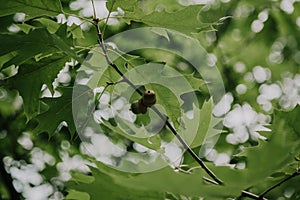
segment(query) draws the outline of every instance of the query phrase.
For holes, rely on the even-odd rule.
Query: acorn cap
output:
[[[143,95],[142,102],[142,104],[148,107],[149,107],[155,104],[156,102],[156,95],[154,91],[152,90],[146,90]]]

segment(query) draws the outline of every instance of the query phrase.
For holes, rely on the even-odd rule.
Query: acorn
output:
[[[147,107],[150,107],[156,103],[156,96],[154,91],[152,90],[146,90],[143,95],[142,100],[142,104]]]
[[[156,96],[154,91],[152,90],[146,90],[143,95],[141,99],[137,102],[132,103],[131,106],[130,110],[135,114],[145,114],[147,112],[147,108],[150,107],[156,103]]]
[[[138,106],[138,102],[135,102],[131,104],[130,110],[135,114],[139,114],[140,112]]]
[[[145,114],[147,111],[147,106],[143,105],[142,103],[142,99],[141,99],[137,102],[135,102],[131,104],[131,106],[130,110],[135,114],[141,114],[139,113]]]

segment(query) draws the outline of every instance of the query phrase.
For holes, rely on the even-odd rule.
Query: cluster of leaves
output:
[[[84,64],[84,60],[97,43],[97,32],[92,25],[89,30],[84,31],[78,26],[57,23],[56,16],[60,14],[80,16],[78,12],[67,13],[69,1],[51,0],[28,0],[6,1],[2,0],[0,11],[0,22],[5,22],[0,28],[0,49],[1,91],[6,91],[5,101],[0,103],[1,131],[6,130],[14,143],[6,143],[0,138],[1,161],[7,154],[15,158],[24,156],[20,150],[14,150],[19,132],[30,131],[40,146],[46,145],[44,139],[38,139],[38,134],[47,132],[49,136],[58,140],[52,147],[44,146],[45,150],[51,151],[56,155],[55,147],[66,135],[61,138],[57,133],[70,133],[71,137],[77,136],[72,110],[72,105],[74,100],[73,87],[78,72]],[[286,61],[279,64],[272,64],[265,59],[269,54],[269,47],[277,38],[282,37],[297,41],[299,32],[289,26],[290,18],[295,21],[299,8],[290,16],[279,9],[279,4],[271,1],[259,2],[233,1],[207,7],[200,5],[183,6],[175,1],[167,0],[144,1],[132,0],[109,0],[106,6],[110,12],[122,9],[123,15],[118,16],[120,24],[116,26],[107,26],[102,20],[99,28],[106,27],[105,37],[133,28],[147,26],[171,29],[196,38],[212,53],[218,57],[218,66],[225,80],[225,88],[233,93],[237,102],[255,102],[256,93],[251,91],[240,97],[235,91],[235,87],[244,80],[233,69],[234,63],[241,60],[248,66],[268,65],[274,75],[273,82],[280,79],[279,75],[287,70],[281,66],[288,64],[291,72],[298,73],[297,62],[289,61],[288,52],[295,54],[299,47],[288,42],[285,51]],[[170,166],[149,173],[135,174],[117,171],[97,161],[93,161],[96,166],[90,168],[93,175],[84,175],[74,171],[72,181],[66,184],[66,199],[173,199],[197,198],[220,199],[241,197],[243,189],[256,193],[260,193],[298,168],[295,159],[299,153],[299,129],[298,125],[300,109],[298,107],[289,112],[278,111],[274,113],[274,119],[271,127],[273,131],[266,141],[259,141],[256,145],[239,150],[237,146],[228,147],[222,134],[217,149],[227,148],[237,153],[232,160],[232,164],[243,160],[246,164],[245,170],[208,164],[218,177],[224,181],[225,185],[214,185],[203,181],[202,177],[207,176],[202,169],[197,168],[197,164],[188,154],[184,154],[184,164],[188,166],[186,170],[174,171]],[[191,108],[195,112],[193,121],[182,118],[188,127],[200,121],[190,139],[188,134],[184,134],[185,138],[196,152],[205,140],[204,136],[208,131],[210,136],[220,135],[220,131],[213,128],[220,122],[212,116],[213,105],[203,81],[195,71],[181,72],[191,85],[191,91],[184,91],[178,86],[175,95],[171,93],[169,88],[147,83],[146,88],[157,91],[157,103],[165,106],[165,112],[177,129],[180,124],[180,117],[185,111],[184,97],[190,92],[196,91],[199,105]],[[170,56],[168,52],[155,53],[148,49],[125,55],[113,62],[126,74],[128,62],[132,68],[152,61],[176,68],[181,59],[176,56]],[[161,143],[170,140],[166,135],[171,135],[170,131],[163,129],[164,133],[146,138],[133,136],[125,132],[111,120],[103,120],[101,128],[114,139],[139,143],[153,150],[160,151]],[[257,34],[250,31],[250,24],[261,10],[268,10],[270,14],[263,31]],[[117,83],[122,78],[110,67],[105,69],[104,76],[96,83],[96,87],[104,86],[108,82]],[[167,74],[161,69],[153,71],[150,67],[144,73],[150,81],[161,75],[168,83],[181,77]],[[65,66],[67,62],[72,64],[68,64],[71,81],[66,85],[52,86],[58,74]],[[274,198],[282,195],[286,188],[294,188],[293,199],[299,198],[300,191],[292,181],[280,189],[272,191],[267,197]],[[8,32],[6,28],[12,24],[14,13],[25,13],[24,22],[14,24],[20,30],[16,33]],[[242,8],[248,8],[249,17],[237,19],[225,17],[241,12]],[[145,134],[143,127],[128,123],[126,125],[137,134]],[[107,66],[103,54],[96,54],[102,56],[100,61],[96,59],[94,66]],[[137,117],[136,124],[147,123],[149,119],[148,115]],[[59,92],[59,97],[42,97],[46,87],[52,95]],[[238,30],[243,41],[232,40],[232,36]],[[157,31],[156,34],[168,39],[169,33]],[[212,34],[216,37],[212,43],[204,39]],[[63,121],[67,123],[67,129],[58,129]],[[20,102],[19,96],[22,96],[22,107],[16,105],[16,101]],[[238,47],[245,44],[248,46],[241,52]],[[93,25],[92,19],[84,19],[86,23]],[[109,86],[107,91],[113,93],[114,86]],[[134,94],[130,102],[139,99]],[[185,46],[187,52],[194,51]],[[120,43],[116,46],[128,45]],[[136,76],[128,77],[133,80]],[[0,187],[0,191],[7,189]],[[113,57],[114,52],[108,55]],[[49,178],[55,175],[50,173]],[[252,85],[255,89],[258,85]]]
[[[77,195],[77,199],[89,199],[88,195],[93,199],[99,198],[120,199],[118,198],[131,199],[163,199],[169,197],[168,193],[172,194],[172,199],[180,198],[180,196],[193,197],[204,197],[218,199],[223,199],[237,197],[241,195],[241,191],[246,188],[261,184],[265,185],[274,183],[285,176],[284,170],[290,171],[294,160],[294,155],[285,152],[299,152],[299,135],[296,134],[287,123],[285,119],[293,120],[296,113],[300,113],[298,108],[291,113],[278,113],[276,119],[276,124],[272,128],[276,130],[268,142],[262,142],[256,147],[252,148],[248,148],[238,155],[247,159],[247,169],[243,170],[212,166],[211,167],[226,184],[225,186],[218,186],[205,183],[201,178],[204,174],[201,169],[194,170],[191,174],[189,173],[176,172],[169,167],[149,173],[139,174],[122,173],[106,166],[97,161],[97,168],[92,168],[92,176],[78,174],[74,174],[74,182],[69,185],[73,189],[67,197],[67,199],[74,199]],[[191,163],[191,167],[197,165],[196,163]],[[275,173],[282,172],[274,177]],[[269,158],[275,158],[271,162]],[[99,188],[106,188],[101,190]]]

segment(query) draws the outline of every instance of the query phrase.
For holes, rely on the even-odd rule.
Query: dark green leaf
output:
[[[71,57],[75,58],[77,60],[81,60],[76,54],[74,50],[72,50],[70,44],[66,44],[67,36],[66,25],[62,25],[62,27],[54,34],[50,34],[47,30],[43,29],[37,29],[29,33],[28,35],[21,33],[13,35],[0,35],[0,39],[2,43],[0,49],[0,56],[3,56],[9,54],[13,56],[9,61],[5,63],[2,67],[7,67],[13,64],[15,65],[19,65],[23,63],[33,57],[39,54],[46,55],[52,53],[62,52]],[[65,30],[63,33],[63,29]]]
[[[41,90],[43,84],[46,84],[51,91],[52,89],[52,83],[56,77],[59,71],[65,66],[65,62],[69,59],[62,54],[58,54],[51,57],[44,58],[38,62],[33,59],[19,66],[19,70],[16,76],[14,76],[7,80],[9,85],[18,90],[23,99],[24,106],[24,110],[28,120],[29,120],[35,115],[39,113],[39,109]]]
[[[26,14],[28,19],[44,15],[51,16],[55,16],[62,12],[62,9],[61,4],[59,0],[15,0],[11,1],[1,0],[0,5],[1,5],[0,10],[0,16],[4,16],[17,13],[24,13]]]
[[[71,134],[73,136],[75,132],[75,127],[72,112],[72,93],[73,89],[71,88],[63,87],[65,88],[61,88],[62,94],[63,95],[57,98],[43,98],[42,101],[46,103],[48,105],[49,109],[45,112],[39,115],[34,118],[38,121],[38,125],[34,128],[33,132],[37,134],[39,133],[46,132],[51,136],[54,134],[57,128],[61,123],[61,122],[65,121],[67,124]]]

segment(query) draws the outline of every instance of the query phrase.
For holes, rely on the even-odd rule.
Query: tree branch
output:
[[[269,188],[263,192],[259,195],[259,199],[263,199],[264,196],[272,190],[278,187],[285,182],[286,182],[291,179],[299,175],[300,175],[300,168],[298,168],[295,172],[281,181],[274,185]]]
[[[205,164],[193,151],[180,135],[177,132],[168,120],[167,116],[163,115],[155,106],[152,106],[153,111],[164,121],[166,121],[166,125],[176,137],[183,146],[183,147],[187,149],[187,151],[194,159],[204,170],[218,185],[222,185],[223,183]],[[99,46],[100,46],[104,54],[104,56],[108,64],[109,65],[114,68],[115,71],[122,77],[124,82],[125,82],[136,91],[139,95],[143,96],[143,92],[134,85],[119,69],[110,59],[107,53],[107,50],[103,41],[102,33],[101,32],[98,24],[100,20],[95,18],[94,17],[93,21],[97,31],[98,39]]]
[[[267,200],[264,196],[272,190],[278,187],[285,182],[286,182],[291,179],[295,177],[300,175],[300,168],[298,168],[294,173],[284,179],[267,189],[259,195],[257,195],[247,191],[242,191],[242,195],[240,196],[244,197],[248,197],[253,199],[262,200]]]

